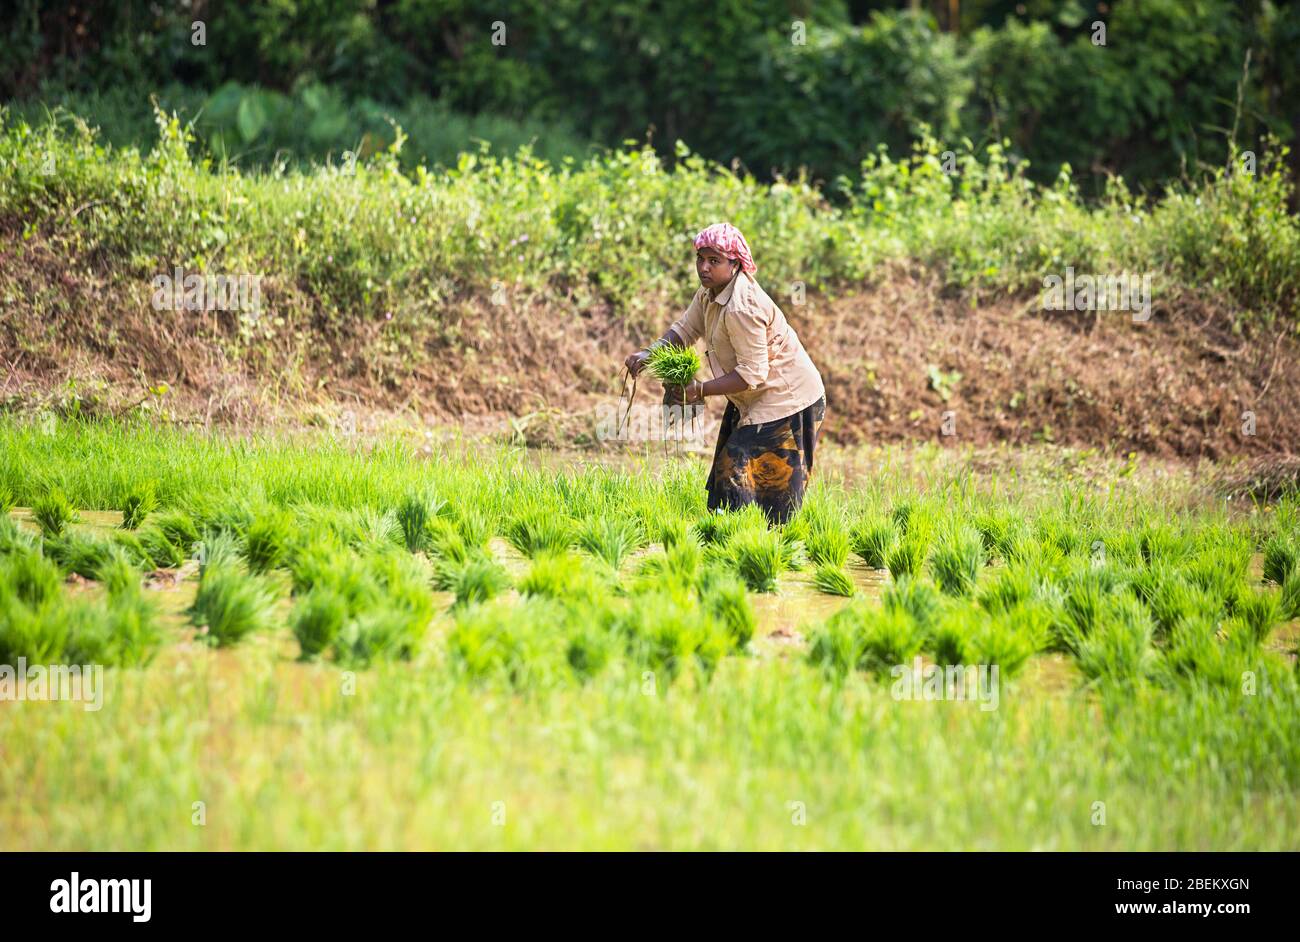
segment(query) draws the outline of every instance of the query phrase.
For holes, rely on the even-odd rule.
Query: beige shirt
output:
[[[743,270],[711,300],[709,288],[700,287],[683,316],[670,327],[688,347],[704,338],[707,361],[714,379],[734,370],[747,382],[749,389],[726,396],[740,411],[739,425],[760,424],[788,417],[813,404],[825,395],[824,383],[793,328],[789,324],[782,312],[751,275]]]

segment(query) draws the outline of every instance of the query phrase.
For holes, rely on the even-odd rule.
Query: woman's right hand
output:
[[[633,353],[628,356],[625,361],[625,365],[631,375],[634,377],[638,375],[648,355],[648,351],[642,350]]]

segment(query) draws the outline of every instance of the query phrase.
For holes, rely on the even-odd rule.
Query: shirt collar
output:
[[[720,291],[716,297],[712,299],[714,303],[724,306],[731,300],[737,281],[744,275],[743,270],[739,270],[730,282]]]

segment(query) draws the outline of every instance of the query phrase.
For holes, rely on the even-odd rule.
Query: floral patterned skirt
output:
[[[804,410],[782,419],[756,425],[738,426],[740,412],[729,402],[722,418],[713,464],[707,482],[708,509],[738,509],[749,503],[759,504],[771,523],[784,523],[800,508],[813,467],[814,453],[825,415],[826,403],[824,396]]]

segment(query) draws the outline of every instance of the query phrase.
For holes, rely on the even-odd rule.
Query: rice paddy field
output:
[[[310,431],[239,436],[138,423],[2,421],[0,435],[0,663],[103,664],[103,706],[0,698],[0,849],[14,850],[446,849],[1227,850],[1300,848],[1300,685],[1300,500],[1223,501],[1189,468],[1070,450],[825,449],[803,510],[785,527],[769,528],[760,513],[706,513],[702,461],[656,453],[576,460],[452,437],[430,446],[398,429],[361,442]]]

